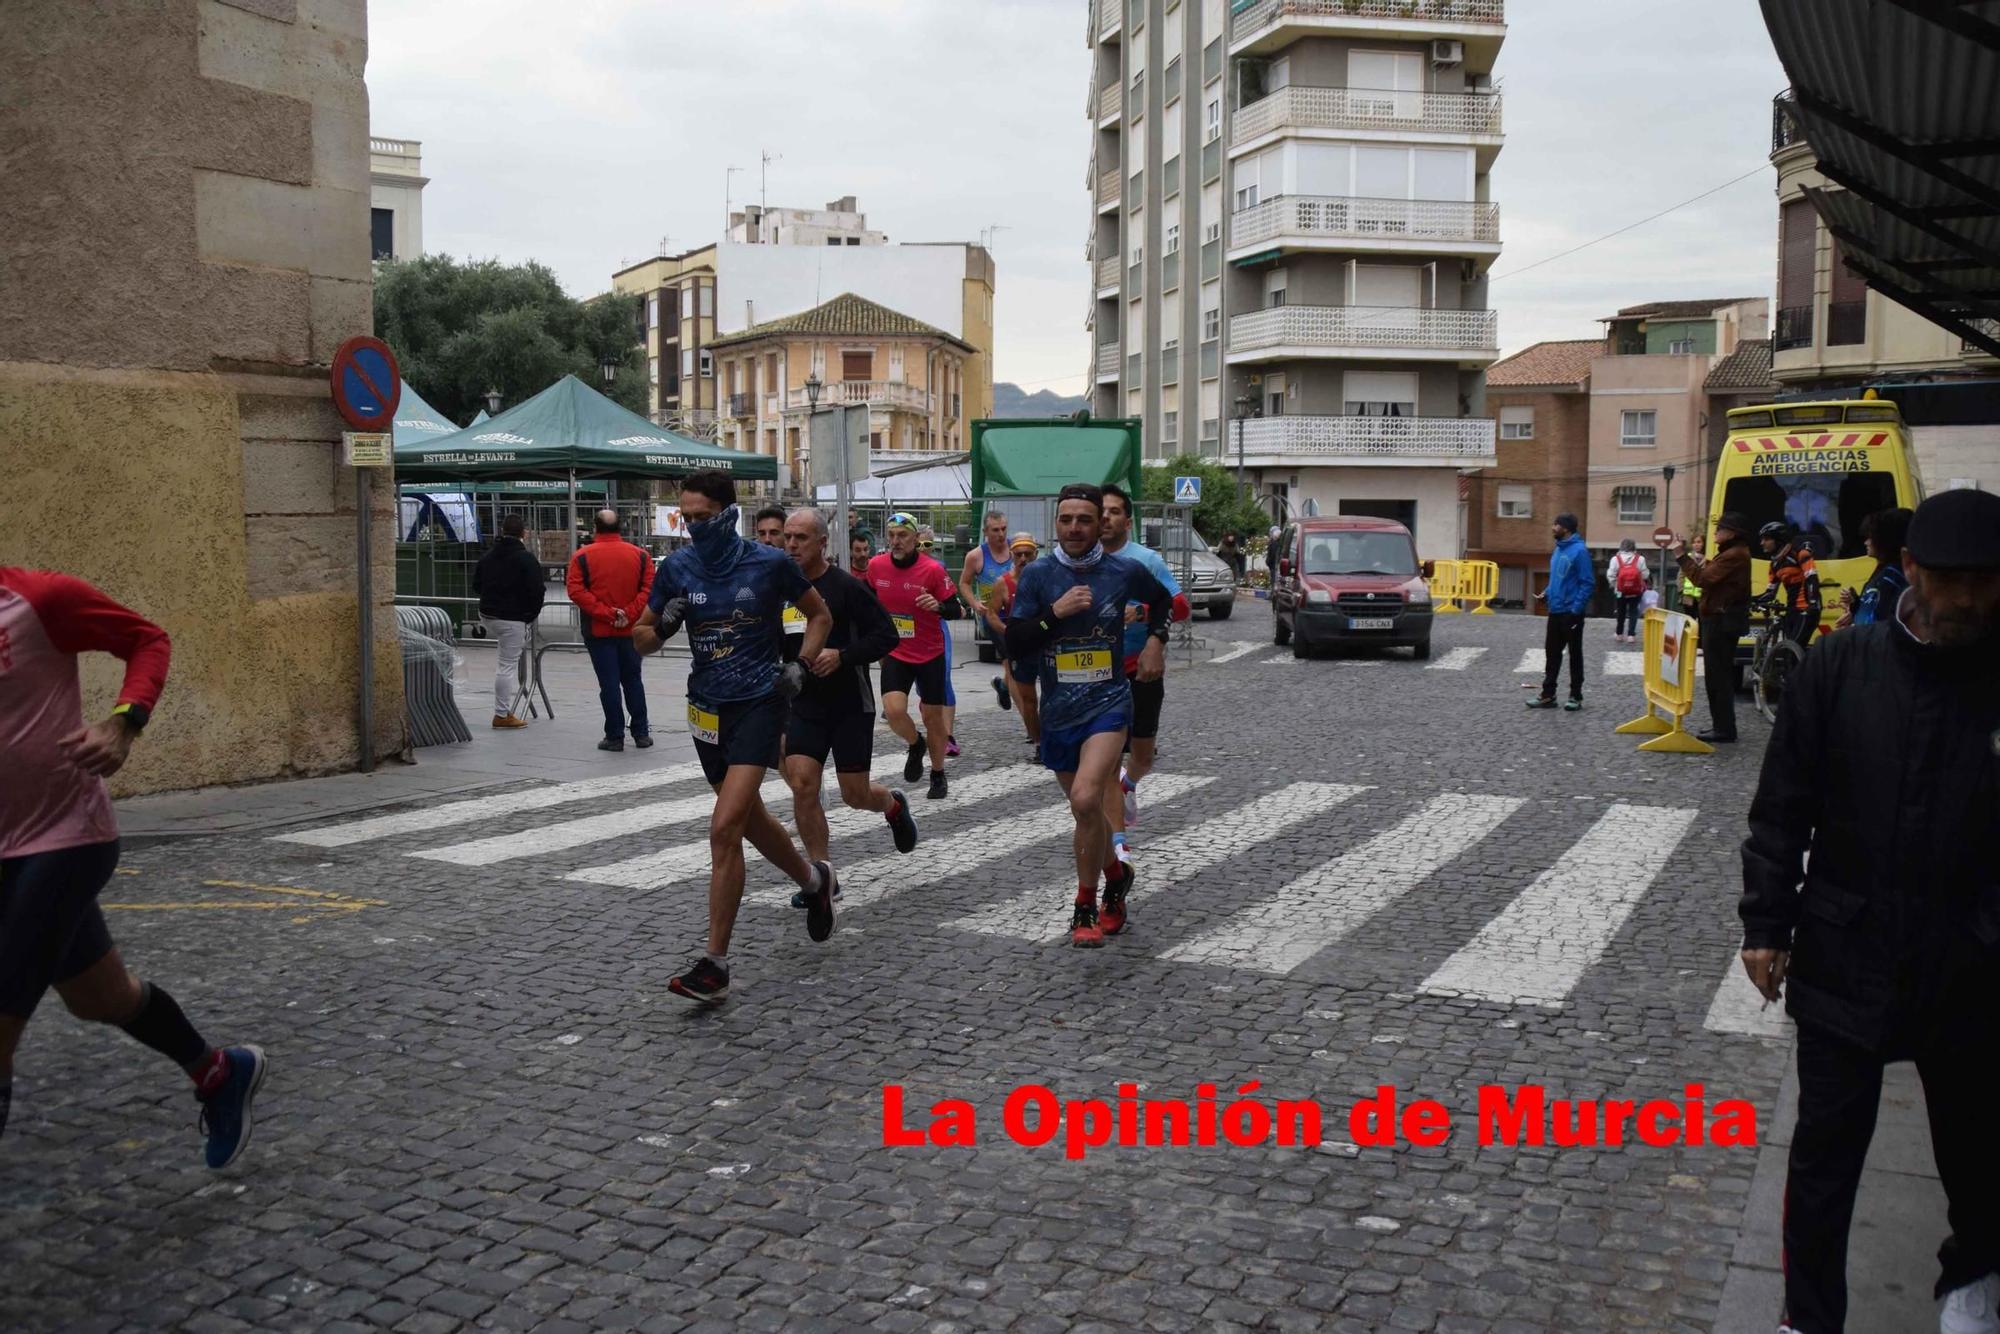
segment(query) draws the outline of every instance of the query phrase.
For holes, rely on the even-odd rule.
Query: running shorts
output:
[[[894,693],[908,694],[914,685],[923,703],[940,707],[948,705],[949,671],[943,654],[922,663],[913,665],[891,657],[881,660],[881,691],[884,696]]]
[[[709,706],[689,700],[690,720],[697,755],[709,784],[719,786],[731,766],[752,765],[775,770],[781,765],[780,743],[786,732],[787,708],[785,699],[775,694],[760,699]],[[704,718],[715,719],[713,742],[701,734],[708,730]],[[698,722],[697,713],[706,716]]]
[[[23,1020],[30,1018],[46,991],[81,974],[104,959],[113,944],[97,899],[117,865],[120,845],[114,840],[0,860],[0,1014]]]
[[[1037,665],[1033,660],[1009,660],[1009,670],[1015,683],[1034,689],[1037,685],[1039,676]]]
[[[1113,709],[1074,727],[1057,729],[1043,725],[1040,750],[1045,768],[1056,773],[1074,773],[1078,767],[1083,743],[1091,736],[1126,730],[1130,720],[1123,709]]]
[[[824,767],[830,753],[837,773],[868,773],[872,767],[875,713],[855,710],[824,713],[802,712],[794,707],[784,735],[786,757],[804,757]]]

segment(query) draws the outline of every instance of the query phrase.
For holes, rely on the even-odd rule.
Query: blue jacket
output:
[[[1552,614],[1579,615],[1585,613],[1592,599],[1595,587],[1590,557],[1582,537],[1574,532],[1558,542],[1550,559],[1550,582],[1546,592],[1547,609]]]

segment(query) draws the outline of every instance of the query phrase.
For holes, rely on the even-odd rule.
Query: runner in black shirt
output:
[[[914,849],[919,837],[903,793],[869,782],[876,710],[866,666],[884,657],[899,643],[895,625],[865,583],[827,562],[828,531],[824,517],[813,508],[792,511],[783,527],[787,553],[826,603],[834,622],[825,646],[811,662],[802,691],[792,702],[785,744],[784,775],[793,792],[797,830],[810,858],[826,859],[830,833],[820,797],[825,759],[832,754],[842,799],[850,809],[879,811],[888,822],[899,853]]]

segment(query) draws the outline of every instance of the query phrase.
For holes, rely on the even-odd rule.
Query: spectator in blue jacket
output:
[[[1563,707],[1571,712],[1582,708],[1583,679],[1583,633],[1585,614],[1595,589],[1590,557],[1578,530],[1578,520],[1573,513],[1558,514],[1552,528],[1555,544],[1547,589],[1535,596],[1545,602],[1547,614],[1545,675],[1540,695],[1527,703],[1530,708],[1551,709],[1557,706],[1556,691],[1565,647],[1569,654],[1570,694]]]

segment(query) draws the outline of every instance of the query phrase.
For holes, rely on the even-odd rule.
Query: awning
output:
[[[1651,498],[1657,495],[1655,486],[1620,485],[1612,488],[1613,499],[1624,498]]]
[[[1806,191],[1851,267],[1870,287],[2000,358],[2000,184],[2000,0],[1761,0],[1775,49],[1794,86],[1778,103],[1791,135],[1810,145],[1820,172],[1838,188]]]

